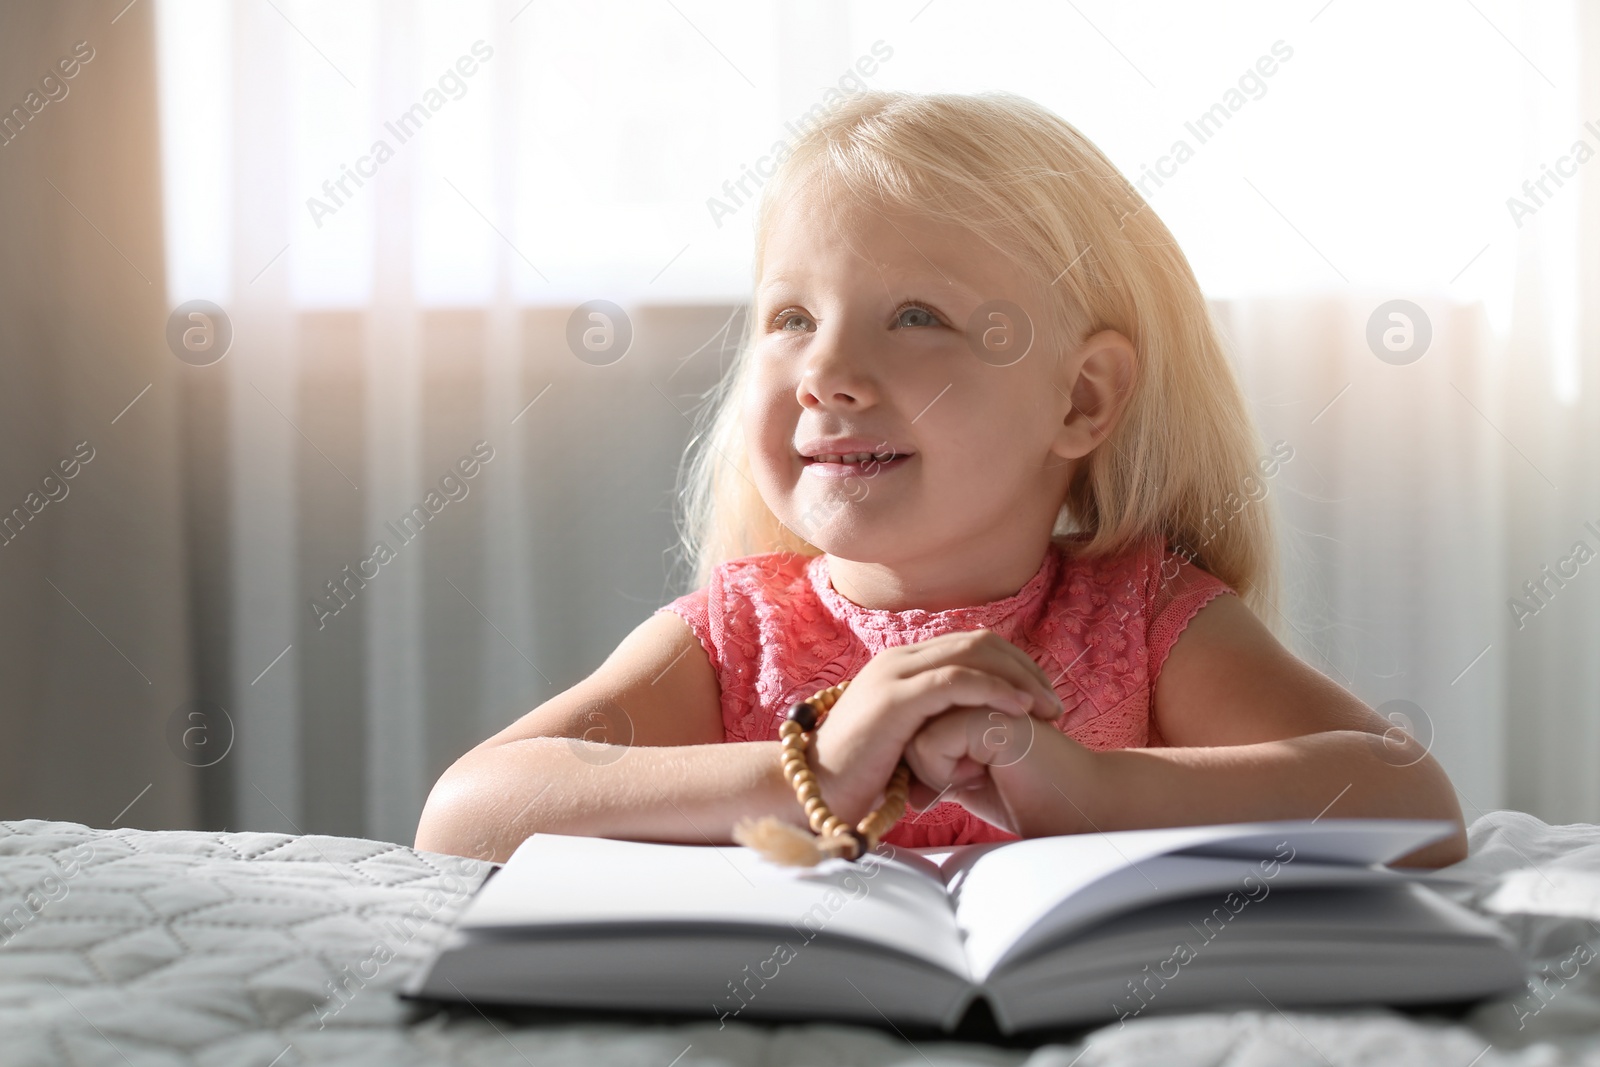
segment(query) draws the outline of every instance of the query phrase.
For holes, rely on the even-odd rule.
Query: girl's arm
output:
[[[742,818],[773,815],[800,828],[806,826],[805,812],[782,772],[779,741],[725,744],[717,681],[708,657],[688,625],[672,613],[658,612],[638,627],[591,677],[543,705],[464,755],[442,775],[428,798],[419,825],[415,847],[503,861],[530,833],[543,832],[702,844],[730,844],[732,827]],[[983,707],[1004,718],[1056,717],[1062,708],[1041,669],[1021,650],[990,632],[949,634],[881,652],[860,672],[817,733],[812,765],[829,808],[852,825],[873,808],[907,744],[924,722],[959,704]]]
[[[724,744],[717,678],[704,649],[681,617],[658,611],[636,628],[592,675],[467,752],[442,775],[430,793],[419,822],[415,848],[502,861],[529,835],[540,832],[705,844],[731,844],[731,826],[743,816],[775,815],[801,827],[804,814],[781,772],[778,741]]]
[[[1178,825],[1321,817],[1395,817],[1447,819],[1456,825],[1455,835],[1396,860],[1396,865],[1435,867],[1458,862],[1467,856],[1465,829],[1453,788],[1444,771],[1422,746],[1284,648],[1236,596],[1221,596],[1197,613],[1171,650],[1156,682],[1153,713],[1168,748],[1089,750],[1052,727],[1018,738],[1025,752],[976,752],[971,725],[966,730],[968,760],[961,764],[954,724],[943,740],[949,778],[964,781],[987,810],[976,813],[1025,837]],[[940,747],[934,724],[929,727],[924,758]],[[986,764],[992,788],[973,772],[975,759]],[[1013,742],[991,730],[989,737]]]

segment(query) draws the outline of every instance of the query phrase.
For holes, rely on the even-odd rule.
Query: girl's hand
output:
[[[1016,821],[991,770],[1016,764],[1032,749],[1037,734],[1054,727],[1040,727],[1032,718],[1004,715],[990,708],[954,708],[927,722],[914,737],[903,754],[914,775],[909,806],[920,813],[943,801],[956,802],[986,822],[1014,833]]]
[[[1103,796],[1107,781],[1101,755],[1052,726],[1041,726],[1031,719],[996,715],[990,708],[957,708],[928,721],[907,747],[905,758],[915,775],[908,802],[920,813],[941,800],[951,800],[990,824],[1022,837],[1083,832],[1098,829],[1078,804]]]
[[[1065,711],[1043,671],[1019,648],[988,629],[942,635],[923,642],[886,649],[871,660],[836,703],[815,736],[814,768],[825,802],[838,817],[853,825],[875,807],[904,751],[925,722],[953,708],[979,708],[1009,717],[1054,719]]]

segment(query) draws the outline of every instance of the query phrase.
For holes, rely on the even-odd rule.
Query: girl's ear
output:
[[[1076,459],[1087,454],[1110,435],[1131,396],[1136,356],[1132,343],[1121,333],[1108,329],[1092,334],[1074,351],[1062,356],[1056,372],[1055,384],[1061,417],[1052,451],[1063,458]]]

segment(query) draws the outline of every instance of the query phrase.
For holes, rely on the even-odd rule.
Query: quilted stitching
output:
[[[282,1063],[306,1062],[305,1047],[336,1045],[338,1030],[399,1024],[416,1010],[392,993],[426,960],[490,867],[483,861],[426,853],[390,843],[309,835],[92,829],[78,824],[30,820],[0,824],[0,1063],[133,1063],[269,1062],[292,1046],[303,1048],[299,1058],[284,1056]],[[271,1054],[240,1056],[241,1039],[249,1046]]]
[[[428,956],[460,909],[449,890],[476,888],[489,865],[367,840],[274,834],[92,829],[75,823],[29,820],[0,824],[0,1067],[46,1065],[291,1067],[301,1064],[639,1065],[744,1064],[983,1064],[987,1067],[1199,1064],[1240,1067],[1271,1063],[1405,1064],[1409,1067],[1533,1067],[1553,1062],[1600,1063],[1600,1039],[1574,1034],[1560,1054],[1549,1039],[1519,1048],[1518,1034],[1491,1052],[1484,1044],[1511,1017],[1506,1002],[1490,1002],[1467,1018],[1473,1025],[1373,1011],[1278,1013],[1268,1009],[1157,1016],[1095,1030],[1070,1043],[1013,1050],[842,1025],[780,1025],[674,1019],[576,1020],[562,1012],[482,1013],[470,1006],[427,1015],[392,994]],[[1502,873],[1528,864],[1595,870],[1600,830],[1590,825],[1552,827],[1521,813],[1494,811],[1471,826],[1472,858],[1455,869],[1479,883],[1470,896],[1481,899]],[[370,958],[375,941],[411,915],[413,935],[393,960],[340,1002],[328,985]],[[1593,1006],[1594,992],[1573,992],[1574,1005]]]

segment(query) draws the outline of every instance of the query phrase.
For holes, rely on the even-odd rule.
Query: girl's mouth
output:
[[[812,457],[802,457],[807,472],[817,476],[832,476],[837,477],[854,476],[871,478],[884,471],[896,469],[906,464],[915,454],[890,452],[874,453],[861,452],[841,455],[833,454],[822,454]]]

